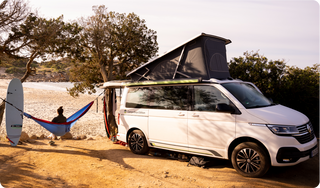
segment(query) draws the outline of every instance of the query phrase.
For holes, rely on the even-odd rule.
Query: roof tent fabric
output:
[[[132,79],[134,81],[157,80],[191,78],[197,78],[208,79],[212,78],[221,79],[226,79],[230,77],[226,59],[226,50],[225,45],[231,43],[230,39],[225,39],[221,37],[202,33],[202,34],[196,37],[162,56],[159,57],[145,64],[128,74]]]
[[[83,116],[91,107],[93,105],[94,101],[91,102],[81,109],[68,118],[67,119],[66,123],[55,123],[45,120],[39,119],[30,115],[26,113],[24,113],[24,117],[25,116],[32,119],[40,125],[47,129],[50,132],[58,136],[62,136],[68,132],[69,132],[71,127],[75,124],[77,120]]]

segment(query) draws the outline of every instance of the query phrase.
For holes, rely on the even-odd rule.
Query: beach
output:
[[[98,99],[98,112],[96,112],[96,102],[92,107],[71,129],[71,134],[75,137],[86,135],[86,139],[79,140],[73,139],[63,139],[55,140],[55,145],[48,145],[49,139],[45,138],[29,139],[14,147],[5,139],[0,139],[0,187],[11,188],[21,187],[25,188],[60,187],[66,188],[109,187],[127,187],[132,188],[157,187],[199,187],[203,188],[216,187],[300,187],[316,187],[319,182],[319,155],[305,162],[291,167],[273,168],[262,178],[246,178],[237,173],[228,160],[212,159],[212,166],[205,168],[188,165],[188,161],[183,161],[169,157],[167,151],[151,149],[149,155],[137,155],[132,153],[129,148],[112,142],[106,136],[103,119],[101,95]],[[49,90],[45,83],[38,84],[34,83],[39,88],[24,87],[24,111],[40,119],[51,120],[56,116],[56,110],[59,106],[63,106],[65,110],[64,114],[68,117],[99,96],[82,94],[77,98],[73,98],[63,89],[58,89],[50,86]],[[22,130],[30,136],[34,135],[38,137],[42,135],[48,136],[50,133],[32,120],[24,117]],[[0,80],[0,96],[5,97],[8,84],[11,80]],[[0,137],[4,137],[6,133],[4,118],[0,128]],[[160,155],[155,153],[163,153]]]
[[[57,115],[57,108],[63,106],[64,110],[64,114],[67,118],[92,101],[95,101],[90,110],[82,117],[77,121],[75,125],[71,128],[70,133],[75,137],[85,135],[88,137],[101,136],[106,136],[106,134],[103,119],[103,107],[102,96],[85,94],[81,94],[75,98],[69,95],[65,88],[61,87],[59,88],[50,83],[47,84],[43,83],[34,83],[26,82],[27,87],[23,86],[24,94],[24,109],[23,111],[37,118],[50,121]],[[23,122],[23,131],[27,133],[30,136],[35,135],[39,137],[43,134],[47,137],[51,133],[31,119],[24,117]],[[10,80],[6,79],[0,79],[0,96],[4,99],[6,96],[7,88]],[[6,136],[5,119],[5,115],[0,127],[0,137]]]

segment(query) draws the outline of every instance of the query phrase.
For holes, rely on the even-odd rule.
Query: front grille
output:
[[[309,123],[299,126],[297,128],[299,132],[300,133],[296,136],[293,137],[296,138],[299,143],[302,144],[309,142],[314,139],[315,136],[312,125],[309,121]]]

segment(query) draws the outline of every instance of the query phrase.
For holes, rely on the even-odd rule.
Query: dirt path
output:
[[[197,167],[187,167],[187,162],[181,162],[177,160],[171,160],[164,157],[159,157],[148,155],[143,156],[134,154],[126,147],[120,145],[114,144],[106,138],[98,138],[95,140],[68,140],[56,141],[56,146],[50,146],[47,144],[48,140],[37,140],[35,144],[25,143],[13,148],[8,142],[0,141],[0,182],[5,188],[18,187],[110,187],[133,187],[137,188],[150,187],[316,187],[319,182],[319,158],[317,156],[308,161],[293,167],[272,168],[264,178],[256,179],[242,177],[236,173],[229,161],[221,160],[214,160],[215,164],[208,169],[204,169]]]

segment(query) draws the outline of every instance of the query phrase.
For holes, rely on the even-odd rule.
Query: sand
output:
[[[112,142],[106,137],[101,109],[101,96],[99,102],[99,113],[96,112],[96,105],[72,127],[71,132],[74,136],[81,135],[93,136],[93,140],[88,139],[82,140],[56,140],[53,146],[48,144],[49,139],[38,139],[33,142],[24,142],[20,145],[13,147],[8,141],[0,140],[0,185],[6,188],[29,187],[35,188],[50,187],[80,188],[112,187],[147,188],[170,187],[199,187],[204,188],[213,187],[217,188],[232,187],[290,187],[294,188],[309,187],[316,187],[319,183],[319,155],[307,161],[292,167],[273,168],[262,178],[247,178],[238,174],[228,160],[213,159],[213,165],[206,169],[193,166],[187,166],[188,162],[182,162],[178,160],[168,159],[166,154],[160,156],[144,155],[137,155],[132,153],[129,148]],[[66,92],[24,88],[25,98],[25,111],[39,118],[50,120],[55,116],[56,110],[59,106],[63,105],[65,109],[65,115],[69,116],[97,97],[83,94],[78,98],[72,98]],[[23,130],[30,135],[34,134],[39,136],[41,134],[49,135],[49,132],[31,120],[24,118]],[[9,80],[0,80],[0,96],[5,96]],[[0,126],[0,136],[5,134],[5,120]],[[151,154],[160,151],[152,149]]]
[[[50,121],[57,115],[56,111],[59,106],[63,106],[64,110],[64,114],[67,118],[90,102],[94,100],[95,102],[91,108],[84,116],[80,118],[72,128],[70,132],[74,137],[84,135],[88,137],[93,136],[106,136],[106,134],[103,119],[103,113],[102,96],[99,97],[95,95],[81,94],[76,98],[72,97],[65,91],[58,91],[39,89],[28,88],[24,87],[24,112],[38,118]],[[34,135],[39,136],[43,134],[47,137],[51,133],[31,119],[24,117],[23,124],[23,131],[26,132],[29,136]],[[4,79],[0,79],[0,96],[5,99],[8,85],[11,80]],[[5,114],[4,118],[1,124],[0,129],[0,137],[6,136],[5,119]],[[97,104],[98,106],[98,112],[97,109]]]

